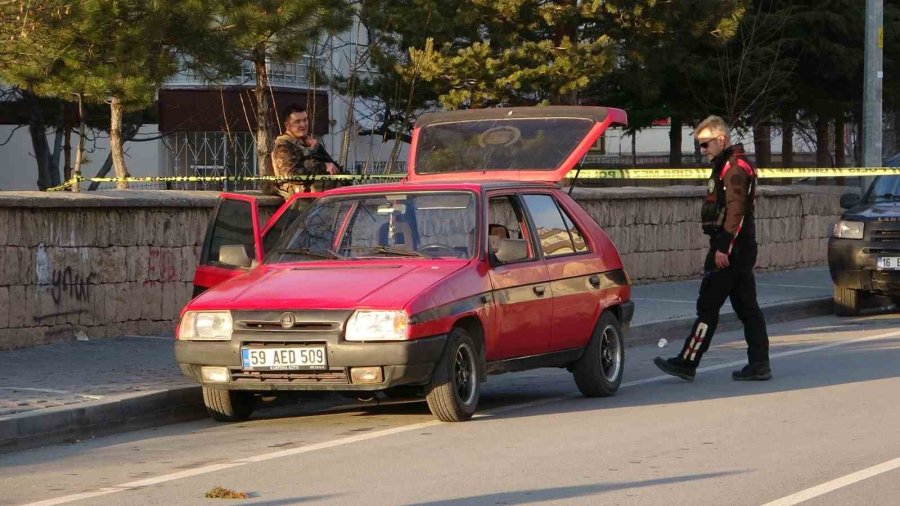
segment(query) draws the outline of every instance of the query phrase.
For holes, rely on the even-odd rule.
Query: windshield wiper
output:
[[[876,195],[875,198],[877,200],[891,200],[893,201],[900,200],[900,195],[897,195],[889,193],[888,194]]]
[[[277,248],[274,252],[284,254],[296,254],[309,256],[313,257],[333,259],[346,259],[346,257],[332,250],[312,250],[309,248]]]
[[[390,254],[402,256],[425,258],[430,258],[429,256],[415,250],[390,246],[377,246],[373,247],[361,246],[347,247],[351,251],[362,251],[373,254]]]

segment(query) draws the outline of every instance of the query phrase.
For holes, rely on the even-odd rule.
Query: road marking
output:
[[[30,503],[25,506],[48,506],[68,503],[167,482],[184,478],[191,477],[284,457],[308,453],[417,430],[443,424],[439,419],[430,421],[337,439],[310,445],[238,459],[226,463],[212,465],[103,488],[97,490]],[[777,358],[822,350],[845,345],[875,340],[889,337],[900,336],[900,329],[890,332],[876,335],[772,354],[769,358]],[[503,413],[552,403],[578,397],[575,393],[496,408],[476,415],[477,418],[488,417]],[[627,388],[672,379],[671,375],[662,375],[623,383],[619,388]],[[699,368],[697,372],[707,372],[745,364],[743,360]]]
[[[900,468],[900,457],[854,473],[852,473],[844,476],[768,503],[762,506],[792,506],[803,502],[878,475]]]
[[[882,334],[843,341],[834,342],[816,346],[770,354],[770,359],[783,357],[823,350],[848,344],[852,344],[891,337],[895,337],[900,336],[900,332],[896,330]],[[619,386],[623,388],[646,384],[672,378],[674,377],[667,374],[624,383]],[[742,365],[746,365],[746,360],[741,360],[710,366],[697,368],[698,373],[718,370]]]

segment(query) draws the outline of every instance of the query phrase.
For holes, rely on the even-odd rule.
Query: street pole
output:
[[[863,123],[863,166],[868,167],[879,167],[883,165],[882,146],[882,112],[883,76],[883,0],[866,0],[864,88]]]

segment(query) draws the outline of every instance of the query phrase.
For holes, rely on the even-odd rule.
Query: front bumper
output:
[[[828,244],[828,262],[830,274],[835,285],[841,287],[888,295],[900,295],[900,270],[877,270],[877,258],[885,256],[900,257],[900,242],[878,242],[866,240],[840,239],[831,238]]]
[[[447,335],[441,335],[401,342],[347,342],[331,336],[325,339],[308,339],[301,341],[270,340],[256,336],[249,340],[236,335],[229,341],[216,342],[175,340],[175,358],[183,373],[208,387],[223,389],[260,391],[308,391],[312,390],[351,391],[377,391],[394,386],[424,384],[430,381],[435,363],[439,360],[446,345]],[[259,372],[242,370],[241,361],[241,347],[251,344],[268,343],[286,347],[325,344],[328,360],[328,370],[265,371]],[[382,367],[383,381],[379,383],[353,384],[350,378],[350,367]],[[223,366],[229,369],[231,380],[227,383],[204,383],[201,379],[201,366]]]

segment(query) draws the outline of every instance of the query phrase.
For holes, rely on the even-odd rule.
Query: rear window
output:
[[[417,142],[416,169],[417,174],[431,174],[478,171],[483,170],[499,171],[510,170],[554,170],[564,162],[594,125],[591,120],[575,118],[551,118],[540,118],[464,121],[430,125],[422,129]]]

